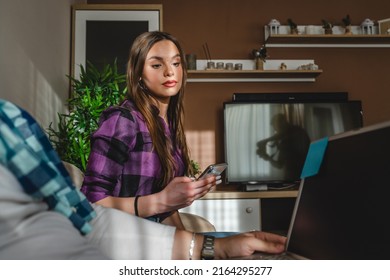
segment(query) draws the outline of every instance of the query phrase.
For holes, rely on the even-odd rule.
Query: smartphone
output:
[[[228,166],[227,163],[220,163],[218,164],[213,164],[208,166],[201,174],[197,179],[197,180],[201,179],[210,174],[216,175],[220,175],[227,167]]]

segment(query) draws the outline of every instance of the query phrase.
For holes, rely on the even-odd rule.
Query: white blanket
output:
[[[173,240],[175,228],[148,221],[117,210],[95,206],[98,216],[92,220],[93,230],[84,238],[65,216],[53,211],[48,211],[45,203],[35,201],[25,193],[16,178],[4,166],[0,165],[0,259],[63,259],[165,259],[170,259],[172,254]]]

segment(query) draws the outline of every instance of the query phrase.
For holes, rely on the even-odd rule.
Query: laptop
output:
[[[389,259],[390,241],[390,121],[380,124],[369,126],[312,142],[310,146],[302,173],[302,179],[287,237],[286,251],[281,255],[266,255],[258,253],[249,258],[254,259],[290,259],[350,260],[369,259]]]

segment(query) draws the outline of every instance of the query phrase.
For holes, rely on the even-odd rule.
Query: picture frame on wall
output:
[[[87,61],[89,61],[100,70],[104,65],[111,64],[117,59],[118,72],[122,74],[126,74],[126,66],[130,48],[135,38],[142,33],[148,31],[162,31],[162,4],[129,5],[101,4],[77,4],[72,7],[72,53],[71,76],[77,79],[80,74],[80,65],[87,67]]]
[[[379,20],[378,19],[379,34],[384,35],[390,35],[390,18],[385,19]]]

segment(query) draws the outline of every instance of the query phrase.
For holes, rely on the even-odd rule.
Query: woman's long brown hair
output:
[[[131,48],[127,68],[128,98],[133,101],[135,105],[144,117],[152,139],[153,146],[158,156],[161,163],[161,175],[159,179],[159,184],[161,188],[165,187],[174,177],[177,164],[173,157],[172,152],[176,146],[181,152],[187,174],[193,175],[193,170],[190,161],[189,153],[185,137],[183,120],[184,118],[184,104],[183,106],[184,90],[187,77],[185,55],[177,39],[165,32],[156,31],[154,32],[147,32],[142,34],[136,38]],[[178,93],[170,98],[167,114],[169,124],[172,132],[171,139],[165,136],[165,131],[162,123],[159,119],[159,111],[156,105],[156,101],[154,98],[144,86],[141,80],[145,61],[148,53],[154,44],[163,40],[169,40],[173,42],[179,51],[183,71],[182,86]]]

